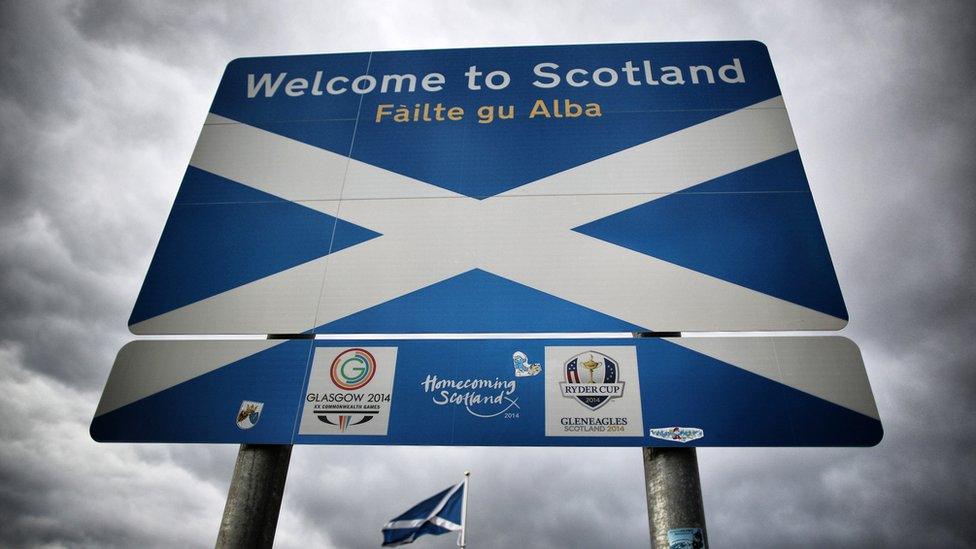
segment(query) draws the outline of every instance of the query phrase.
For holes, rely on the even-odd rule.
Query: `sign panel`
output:
[[[91,427],[92,438],[107,442],[174,442],[506,446],[865,446],[879,443],[883,430],[858,349],[851,341],[838,337],[733,338],[360,340],[176,341],[137,341],[120,350]]]
[[[135,334],[296,333],[455,333],[792,330],[834,330],[845,326],[847,314],[768,53],[758,42],[703,42],[403,51],[238,59],[227,66],[132,314],[129,327]]]

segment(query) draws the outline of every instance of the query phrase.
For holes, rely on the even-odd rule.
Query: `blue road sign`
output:
[[[758,42],[700,42],[378,52],[237,59],[226,68],[129,322],[133,333],[454,333],[644,331],[830,330],[845,326],[847,314],[767,49]]]
[[[367,341],[309,340],[137,341],[120,350],[91,427],[92,438],[107,442],[183,442],[301,444],[572,446],[871,446],[881,441],[882,427],[857,346],[841,337],[732,338],[371,340]]]

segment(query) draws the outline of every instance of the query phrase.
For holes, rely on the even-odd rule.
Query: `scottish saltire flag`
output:
[[[459,484],[452,486],[433,496],[419,503],[393,519],[383,527],[384,542],[382,546],[395,546],[411,543],[424,534],[440,535],[449,532],[460,531],[459,545],[463,547],[463,531],[464,527],[465,495],[467,484],[466,479]]]
[[[237,59],[227,65],[128,324],[135,334],[442,333],[836,330],[847,324],[847,313],[786,109],[766,48],[757,42],[695,42],[380,52]]]

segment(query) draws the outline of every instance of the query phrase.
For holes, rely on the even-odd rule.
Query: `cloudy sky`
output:
[[[875,3],[768,2],[556,3],[529,2],[273,3],[274,7],[226,3],[0,2],[0,546],[201,547],[214,543],[237,447],[215,445],[102,445],[89,439],[88,426],[117,349],[129,339],[126,321],[225,64],[232,58],[258,55],[481,46],[653,41],[758,39],[769,46],[852,319],[842,333],[860,344],[886,431],[882,444],[870,449],[704,449],[699,454],[709,536],[715,547],[779,547],[976,546],[976,399],[976,246],[976,92],[976,10],[964,2]],[[375,547],[380,526],[393,514],[473,470],[469,540],[475,547],[648,546],[640,449],[316,447],[295,448],[276,539],[279,547]],[[615,468],[616,477],[597,483],[594,461]],[[423,541],[432,548],[454,544],[447,536]]]

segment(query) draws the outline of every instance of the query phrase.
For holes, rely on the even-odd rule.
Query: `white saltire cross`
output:
[[[776,97],[535,181],[481,201],[294,140],[210,114],[191,161],[192,166],[372,230],[383,235],[133,325],[135,333],[300,333],[477,268],[645,328],[659,331],[762,330],[775,323],[779,329],[840,329],[844,320],[573,231],[573,228],[795,150],[796,145],[781,97]]]

